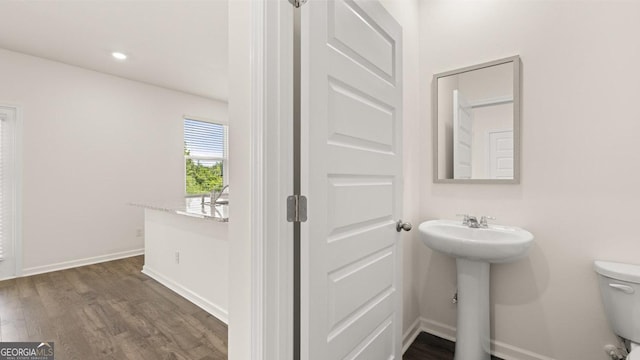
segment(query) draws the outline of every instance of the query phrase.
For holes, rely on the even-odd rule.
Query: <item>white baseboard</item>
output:
[[[451,326],[421,317],[419,317],[411,326],[403,336],[403,354],[409,347],[421,332],[425,332],[442,338],[451,341],[455,342],[456,328]],[[493,355],[505,360],[555,360],[555,359],[507,344],[499,341],[491,340],[492,355]]]
[[[421,328],[426,332],[444,339],[454,342],[456,341],[456,328],[449,325],[438,322],[424,318],[421,318]]]
[[[555,360],[555,359],[542,355],[497,341],[492,341],[492,346],[495,350],[493,351],[494,355],[503,359],[508,360]]]
[[[143,268],[142,273],[150,277],[186,299],[226,324],[228,324],[228,312],[224,309],[179,284],[168,278],[162,275],[145,265]]]
[[[18,277],[35,275],[45,273],[62,270],[83,266],[99,263],[121,259],[145,254],[144,253],[144,248],[137,249],[104,255],[68,261],[46,265],[27,268],[24,268],[22,272]]]
[[[403,342],[402,353],[404,354],[420,333],[423,331],[421,327],[421,319],[419,316],[414,322],[407,330],[403,335]]]

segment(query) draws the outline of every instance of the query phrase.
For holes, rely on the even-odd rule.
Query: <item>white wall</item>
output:
[[[24,267],[27,273],[51,269],[53,265],[143,248],[143,237],[136,237],[136,230],[143,227],[143,210],[125,204],[134,201],[156,201],[181,199],[183,195],[183,160],[182,115],[187,114],[226,120],[226,104],[14,52],[0,50],[0,102],[22,106],[24,127],[23,134],[23,235]]]
[[[537,236],[528,258],[513,264],[495,265],[492,269],[492,336],[501,342],[555,359],[608,360],[602,349],[603,344],[615,342],[603,312],[592,264],[594,258],[639,263],[640,242],[636,236],[640,177],[638,138],[640,131],[640,114],[634,105],[640,92],[640,47],[636,46],[640,27],[639,2],[555,1],[421,1],[420,24],[421,129],[412,137],[431,139],[430,78],[435,73],[518,54],[523,62],[522,159],[522,180],[520,185],[461,185],[432,183],[432,158],[430,141],[421,142],[421,219],[452,218],[457,212],[497,216],[497,223],[522,226]],[[455,267],[453,259],[421,247],[419,251],[419,268],[416,280],[421,314],[429,321],[455,327],[456,307],[449,301],[455,290]]]
[[[228,223],[205,218],[201,218],[168,212],[163,210],[145,209],[145,252],[143,272],[147,275],[184,297],[222,321],[228,324],[229,252]]]

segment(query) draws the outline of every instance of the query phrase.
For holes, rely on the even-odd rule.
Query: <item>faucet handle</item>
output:
[[[463,217],[463,225],[469,225],[470,215],[466,214],[456,214],[456,216],[461,217]]]
[[[488,227],[488,223],[487,220],[495,220],[496,218],[492,216],[482,216],[480,220],[480,226],[484,227]]]

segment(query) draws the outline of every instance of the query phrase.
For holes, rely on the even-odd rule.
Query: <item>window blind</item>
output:
[[[186,119],[184,121],[184,136],[185,148],[188,152],[188,155],[192,157],[202,157],[223,159],[227,158],[228,148],[226,138],[227,127],[223,125],[201,121]]]

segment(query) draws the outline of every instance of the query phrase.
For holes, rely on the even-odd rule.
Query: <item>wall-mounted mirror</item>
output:
[[[520,121],[520,56],[512,57],[433,75],[434,183],[519,183]]]

